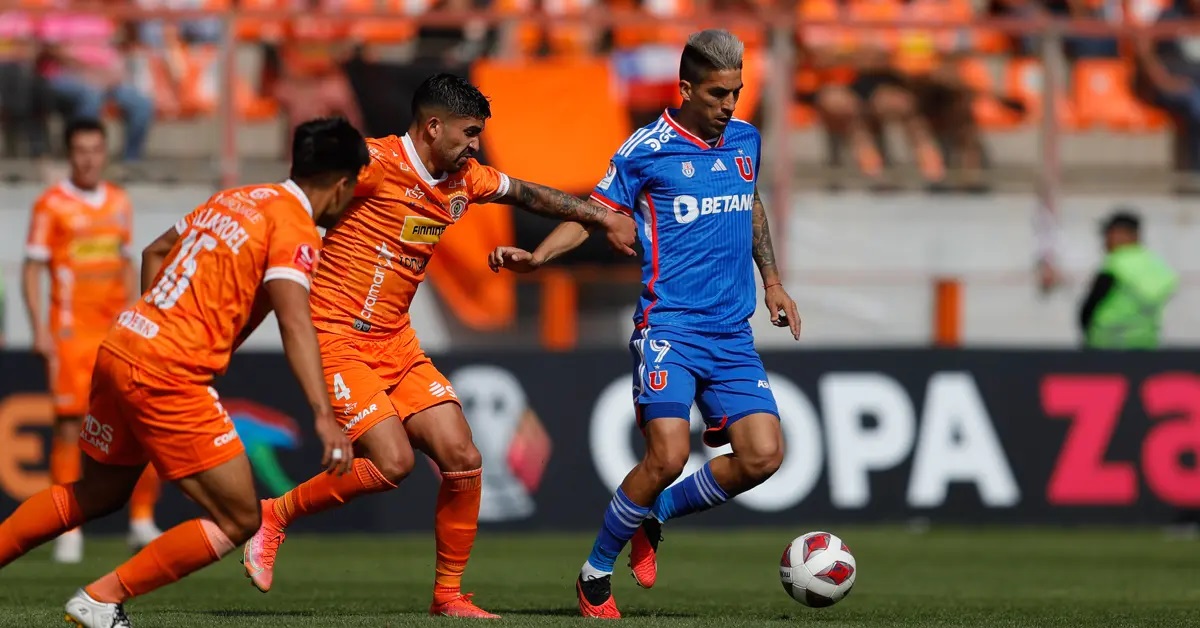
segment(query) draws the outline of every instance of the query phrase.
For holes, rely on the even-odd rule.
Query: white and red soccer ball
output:
[[[833,605],[849,594],[855,582],[857,574],[856,562],[847,545],[838,536],[822,531],[813,531],[796,538],[784,550],[780,565],[780,578],[784,588],[791,597],[801,604],[811,607],[825,607]]]

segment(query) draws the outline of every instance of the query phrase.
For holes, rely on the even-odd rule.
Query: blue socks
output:
[[[671,519],[706,510],[728,501],[728,495],[718,484],[713,477],[710,465],[706,463],[700,470],[663,492],[653,505],[651,513],[658,521],[664,523]]]
[[[671,519],[706,510],[726,502],[730,496],[715,481],[709,464],[705,464],[700,470],[661,493],[650,509],[633,503],[619,487],[605,513],[603,525],[596,539],[591,552],[581,571],[581,576],[586,580],[611,575],[617,557],[648,515],[663,523]]]
[[[626,544],[631,539],[651,509],[634,504],[619,487],[605,513],[603,525],[596,539],[582,573],[586,580],[605,576],[612,573],[616,559]]]

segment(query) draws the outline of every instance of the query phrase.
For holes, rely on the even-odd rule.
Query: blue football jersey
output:
[[[756,283],[752,247],[752,210],[761,153],[761,135],[751,123],[733,118],[716,144],[711,145],[679,126],[668,109],[657,121],[635,132],[613,156],[606,175],[594,189],[591,198],[615,210],[633,214],[644,250],[642,262],[643,290],[633,319],[639,327],[664,326],[712,332],[736,331],[747,327],[756,306]]]

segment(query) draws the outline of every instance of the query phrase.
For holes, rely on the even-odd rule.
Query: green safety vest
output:
[[[1152,349],[1158,346],[1162,314],[1165,306],[1173,295],[1178,285],[1178,276],[1161,258],[1139,244],[1121,246],[1110,253],[1104,261],[1103,270],[1114,277],[1114,284],[1108,295],[1098,304],[1087,332],[1087,343],[1089,347],[1101,349]]]

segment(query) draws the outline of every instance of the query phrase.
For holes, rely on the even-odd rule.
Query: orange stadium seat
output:
[[[510,16],[515,23],[515,42],[518,53],[525,56],[532,56],[540,53],[544,40],[548,47],[548,53],[558,55],[572,55],[591,54],[593,48],[588,26],[575,23],[553,24],[544,26],[536,22],[521,19],[521,15],[535,11],[533,0],[498,0],[493,8]],[[543,3],[542,10],[551,15],[576,17],[587,12],[593,8],[589,3],[578,0],[566,0],[549,6]]]
[[[797,5],[796,19],[798,36],[805,45],[813,47],[844,49],[852,48],[855,41],[853,29],[835,24],[810,24],[815,21],[832,21],[843,17],[842,7],[834,0],[802,0]]]
[[[219,105],[219,95],[222,88],[220,66],[219,47],[214,44],[200,44],[181,48],[170,53],[179,70],[174,81],[166,71],[161,59],[150,59],[155,82],[153,90],[158,103],[166,90],[173,90],[170,99],[179,106],[174,117],[185,118],[212,115],[217,112]],[[244,76],[234,75],[234,110],[239,119],[250,121],[260,121],[274,118],[278,112],[277,104],[271,98],[259,95]]]
[[[592,188],[605,171],[610,157],[631,132],[626,110],[619,98],[613,73],[606,60],[578,58],[549,59],[512,62],[481,60],[471,70],[473,82],[491,98],[493,115],[483,139],[491,164],[512,176],[532,180],[573,193],[584,194]]]
[[[1081,127],[1086,128],[1102,126],[1113,130],[1139,132],[1159,130],[1167,125],[1166,115],[1143,104],[1135,98],[1131,90],[1131,69],[1128,62],[1118,59],[1083,59],[1075,63],[1072,72],[1072,94]]]
[[[353,20],[350,30],[350,37],[357,41],[376,44],[398,44],[408,42],[416,36],[418,28],[415,22],[405,19],[360,18]],[[326,5],[325,9],[331,16],[343,11],[360,12],[382,11],[398,16],[419,14],[429,10],[432,0],[422,0],[418,2],[413,0],[323,0],[322,4]]]
[[[238,17],[236,23],[237,39],[257,42],[261,41],[274,42],[281,40],[284,36],[287,25],[283,19],[271,19]],[[285,10],[288,5],[287,0],[238,0],[238,8],[249,11],[274,11]]]
[[[1008,95],[1018,99],[1025,104],[1027,111],[1026,120],[1030,122],[1040,121],[1043,109],[1043,95],[1044,71],[1040,60],[1033,58],[1016,58],[1006,62],[1005,81]],[[1065,130],[1075,130],[1079,128],[1078,119],[1071,102],[1063,92],[1056,95],[1056,113],[1058,122]]]
[[[957,29],[938,29],[902,26],[899,30],[899,46],[894,58],[895,65],[903,71],[915,74],[927,73],[939,66],[943,55],[959,52],[970,46],[964,37],[969,31],[964,27],[973,19],[973,10],[970,4],[959,0],[913,0],[903,7],[899,20],[902,25],[906,20],[920,21],[927,20],[961,24]]]
[[[854,29],[835,24],[813,24],[814,21],[830,21],[844,18],[842,6],[834,0],[801,0],[796,7],[797,36],[805,48],[844,51],[853,49],[856,39]],[[794,89],[796,93],[815,93],[821,86],[829,84],[848,84],[854,79],[854,70],[849,67],[815,67],[806,63],[797,68],[794,78]],[[794,102],[789,112],[789,125],[794,128],[806,128],[818,120],[817,112],[805,102]]]
[[[996,91],[996,84],[987,63],[981,58],[969,57],[960,60],[958,66],[961,78],[966,85],[979,93],[973,101],[973,111],[976,122],[986,129],[1010,129],[1022,124],[1022,116],[1006,108],[993,95]]]
[[[894,24],[901,21],[905,7],[895,0],[853,0],[848,4],[847,11],[850,25],[861,22],[872,22],[877,23],[869,26],[853,27],[853,32],[858,43],[869,43],[889,51],[896,51],[901,43],[902,33]],[[876,25],[882,22],[890,23],[884,26]]]

